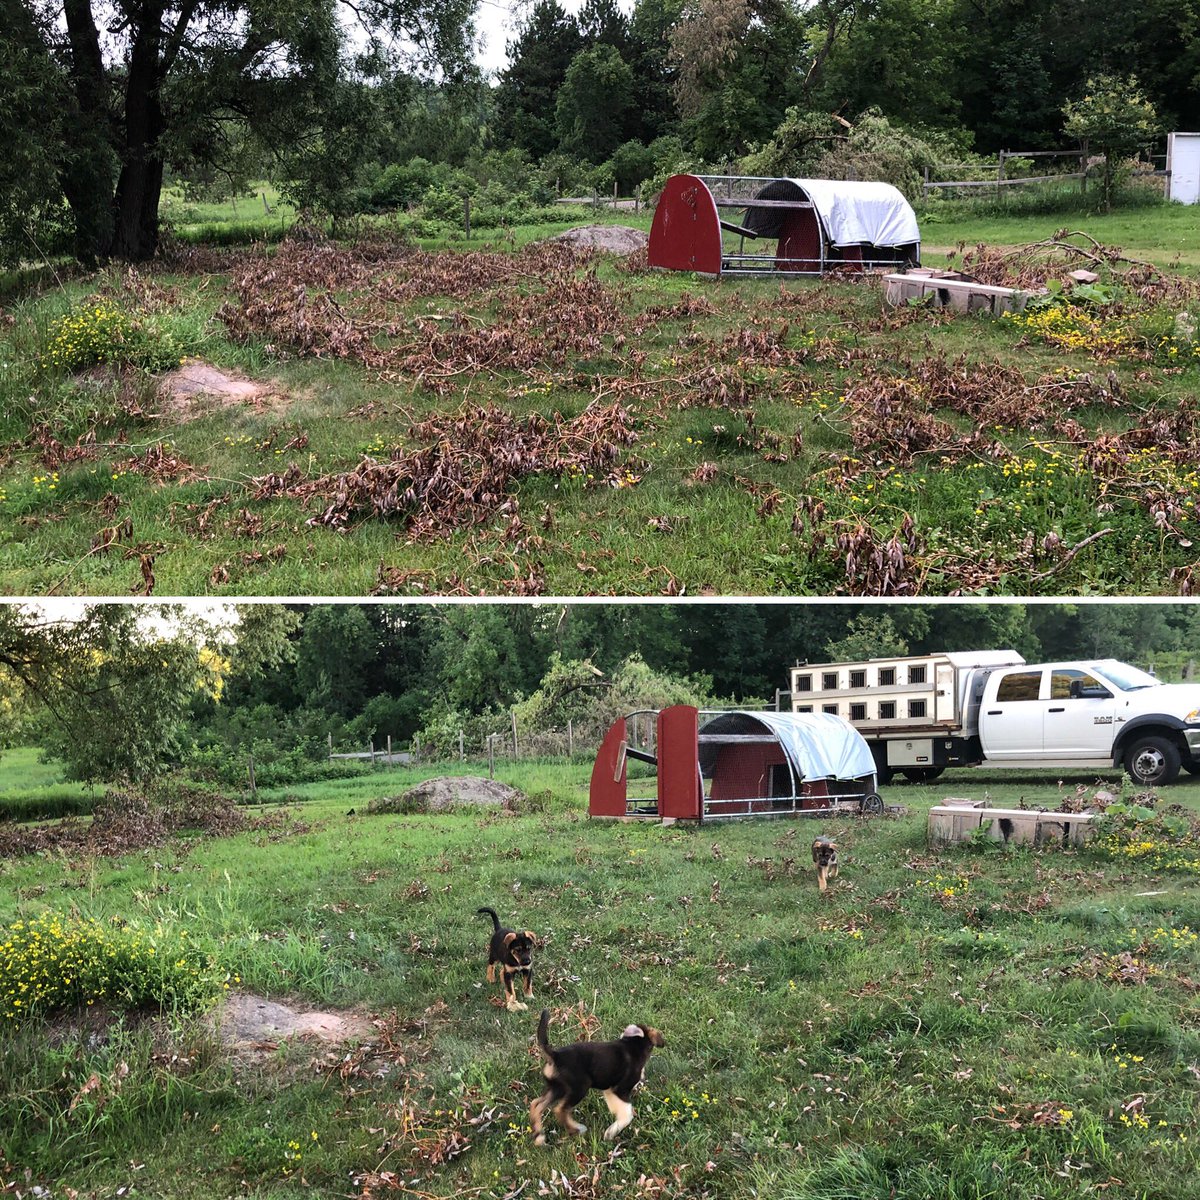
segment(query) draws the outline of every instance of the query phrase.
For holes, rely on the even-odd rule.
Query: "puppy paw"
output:
[[[578,1135],[586,1133],[588,1128],[585,1124],[576,1122],[572,1132]]]
[[[533,1143],[538,1146],[546,1146],[546,1137],[544,1133],[536,1136]]]
[[[528,1006],[518,1001],[514,1000],[506,1005],[507,1010],[513,1012],[527,1010]]]
[[[605,1130],[602,1136],[604,1140],[613,1141],[618,1135],[621,1128],[618,1124],[614,1123]]]

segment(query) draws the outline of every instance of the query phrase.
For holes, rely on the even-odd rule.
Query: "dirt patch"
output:
[[[160,377],[157,391],[166,413],[184,420],[196,418],[214,410],[244,405],[259,411],[285,405],[286,399],[274,385],[237,377],[201,360],[191,360]]]
[[[562,243],[577,249],[593,249],[608,253],[629,255],[645,249],[648,243],[648,235],[639,229],[621,225],[591,224],[570,229],[545,240],[552,243]]]
[[[229,993],[216,1018],[216,1032],[223,1043],[234,1050],[274,1050],[282,1041],[292,1038],[312,1038],[322,1042],[339,1043],[365,1038],[372,1032],[373,1026],[367,1017],[356,1012],[303,1011],[286,1004],[249,993]]]
[[[372,801],[370,808],[372,812],[439,812],[462,806],[493,806],[512,811],[517,803],[526,798],[520,790],[497,781],[476,777],[439,777],[427,780],[409,789],[400,796]]]

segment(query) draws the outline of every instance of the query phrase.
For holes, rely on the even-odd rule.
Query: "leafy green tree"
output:
[[[358,712],[366,698],[365,672],[375,653],[374,640],[370,624],[362,606],[350,605],[319,605],[306,614],[297,648],[296,678],[307,707],[321,708],[346,718]]]
[[[630,50],[630,19],[613,0],[586,0],[579,12],[577,20],[584,48],[603,44],[612,46],[623,58],[627,58]]]
[[[59,174],[67,169],[62,123],[57,114],[70,110],[70,94],[57,68],[39,53],[41,40],[40,26],[19,0],[0,0],[0,82],[3,86],[5,110],[4,153],[0,155],[0,263],[38,258],[70,249],[70,232],[59,182]]]
[[[668,60],[670,31],[679,20],[683,0],[636,0],[630,22],[630,47],[625,56],[634,73],[634,117],[630,129],[641,142],[649,143],[660,137],[677,134],[679,121],[672,90],[673,72]]]
[[[907,126],[936,128],[955,125],[958,117],[957,66],[968,32],[959,17],[958,0],[844,0],[838,3],[821,2],[809,12],[810,38],[816,50],[805,79],[805,105],[813,110],[851,115],[873,108]]]
[[[633,73],[616,48],[606,43],[600,43],[577,54],[572,60],[557,96],[555,111],[555,125],[560,147],[564,152],[579,155],[593,162],[599,162],[610,154],[624,139],[625,123],[633,103]]]
[[[740,154],[769,137],[788,105],[798,101],[803,80],[796,68],[808,51],[808,31],[796,0],[685,0],[679,21],[671,28],[668,61],[673,73],[673,90],[688,142],[699,155],[712,160]]]
[[[99,605],[88,607],[75,619],[53,619],[33,608],[8,605],[0,607],[0,668],[29,704],[40,709],[39,741],[46,756],[63,762],[68,778],[84,781],[145,780],[180,758],[188,742],[187,720],[191,698],[197,690],[219,687],[220,666],[213,656],[200,655],[205,635],[213,632],[178,608],[143,609],[135,606]]]
[[[1110,208],[1114,187],[1125,171],[1124,161],[1151,143],[1159,134],[1161,126],[1153,104],[1148,100],[1133,76],[1098,74],[1087,79],[1082,97],[1066,104],[1063,109],[1065,133],[1104,155],[1102,192],[1106,208]]]
[[[825,651],[831,661],[855,661],[878,657],[902,656],[909,653],[909,644],[899,633],[890,615],[881,609],[874,608],[861,613],[850,621],[843,637],[829,643]]]
[[[496,90],[497,125],[502,138],[540,158],[555,149],[557,142],[555,119],[557,95],[573,59],[582,47],[582,39],[576,19],[555,0],[537,0],[515,40],[508,43],[509,66],[500,74]]]
[[[29,58],[24,78],[53,73],[59,85],[46,90],[47,109],[29,115],[14,135],[20,143],[42,136],[50,160],[58,165],[58,184],[74,215],[80,256],[148,259],[157,246],[159,198],[168,160],[195,161],[220,150],[220,124],[234,116],[262,132],[264,143],[287,151],[294,169],[309,168],[313,195],[327,194],[356,151],[345,135],[361,130],[365,92],[348,84],[399,66],[416,71],[462,71],[468,57],[473,0],[321,0],[299,5],[286,0],[156,0],[110,5],[107,0],[16,0],[4,0],[6,23],[0,35],[7,47],[18,37]],[[339,15],[351,13],[358,24],[353,37]]]

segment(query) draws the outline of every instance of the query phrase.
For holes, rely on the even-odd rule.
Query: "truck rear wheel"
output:
[[[1132,780],[1142,786],[1156,787],[1168,785],[1176,780],[1181,767],[1181,755],[1174,743],[1162,736],[1146,736],[1134,740],[1125,751],[1124,765]]]

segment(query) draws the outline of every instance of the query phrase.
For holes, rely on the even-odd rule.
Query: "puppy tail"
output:
[[[553,1063],[553,1051],[548,1041],[548,1032],[550,1013],[548,1009],[542,1009],[537,1029],[537,1043],[543,1055],[549,1063]]]
[[[494,932],[500,929],[500,924],[498,916],[492,908],[488,907],[481,907],[476,910],[478,914],[484,914],[489,915],[492,919],[494,927]]]

